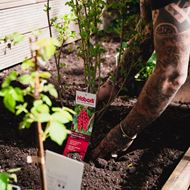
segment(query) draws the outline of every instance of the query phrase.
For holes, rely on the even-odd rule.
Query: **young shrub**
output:
[[[66,124],[72,121],[72,116],[76,112],[66,107],[53,107],[52,104],[51,97],[57,98],[58,94],[55,88],[52,84],[48,83],[48,80],[52,75],[48,72],[40,70],[39,66],[41,63],[45,64],[55,53],[56,49],[59,45],[58,41],[52,38],[46,39],[39,39],[35,36],[36,37],[30,39],[31,49],[31,58],[24,60],[21,66],[24,74],[19,75],[16,71],[12,71],[4,80],[1,86],[0,96],[2,96],[4,104],[6,108],[17,116],[19,115],[23,116],[19,126],[20,129],[26,128],[30,128],[32,124],[36,123],[38,142],[38,156],[41,161],[39,163],[41,171],[42,185],[42,189],[46,189],[45,176],[44,155],[44,151],[43,142],[48,138],[55,142],[59,145],[61,145],[70,131],[66,128]],[[15,81],[23,86],[22,87],[13,85]],[[26,98],[29,96],[32,101],[32,104],[28,102]]]
[[[60,47],[56,49],[56,51],[54,55],[54,59],[56,67],[57,74],[58,92],[59,99],[61,103],[62,106],[63,104],[63,95],[64,89],[61,80],[61,74],[60,72],[61,68],[65,66],[64,62],[62,62],[61,57],[62,51],[65,44],[69,39],[75,38],[77,32],[70,30],[70,25],[71,23],[75,18],[73,14],[65,14],[61,16],[58,17],[56,16],[52,18],[50,16],[51,9],[50,4],[50,0],[47,0],[44,10],[46,12],[48,23],[49,30],[49,34],[52,39],[53,35],[53,31],[52,30],[54,29],[57,35],[57,38],[60,43]]]
[[[101,19],[102,15],[102,11],[106,2],[103,0],[81,0],[83,1],[77,0],[69,0],[66,4],[71,7],[72,12],[74,13],[76,17],[75,21],[76,21],[79,27],[79,32],[81,40],[80,42],[81,42],[79,54],[82,59],[83,59],[84,63],[84,69],[85,83],[87,87],[87,91],[93,93],[95,93],[97,89],[96,80],[97,74],[100,80],[100,78],[101,56],[104,51],[104,50],[100,42],[99,42],[97,37],[100,31],[100,24],[102,23]],[[99,80],[98,80],[99,83],[101,81]]]

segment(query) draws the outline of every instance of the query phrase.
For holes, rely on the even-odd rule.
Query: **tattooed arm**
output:
[[[187,76],[190,51],[190,3],[185,0],[181,0],[176,3],[172,3],[158,10],[153,10],[154,28],[154,43],[157,56],[157,61],[155,70],[146,83],[140,94],[136,104],[124,120],[110,131],[93,152],[93,157],[95,158],[99,156],[103,157],[112,152],[118,150],[131,143],[133,139],[131,137],[138,133],[149,124],[161,115],[185,81]],[[122,134],[127,134],[127,138],[122,138]]]
[[[150,0],[140,0],[140,11],[141,19],[142,17],[145,21],[147,23],[151,22],[152,18],[151,11]]]

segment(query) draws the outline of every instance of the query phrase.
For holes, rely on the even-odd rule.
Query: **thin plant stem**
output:
[[[52,37],[52,31],[50,17],[50,10],[49,12],[50,8],[50,0],[47,0],[47,19],[48,23],[49,33],[50,37]]]
[[[64,90],[62,85],[61,82],[60,66],[61,52],[63,45],[64,41],[59,49],[59,55],[58,57],[55,53],[54,57],[57,73],[58,90],[59,88],[58,93],[58,94],[61,105],[62,107],[63,105],[63,92]],[[48,23],[49,33],[50,37],[53,37],[51,21],[50,14],[50,0],[47,0],[47,17]]]
[[[43,137],[42,126],[41,122],[37,122],[36,130],[37,136],[37,142],[38,154],[37,152],[38,160],[38,164],[40,169],[40,173],[41,185],[42,190],[47,190],[46,172],[45,163],[44,148],[43,141]],[[35,80],[34,95],[34,97],[37,101],[40,97],[40,80],[38,75],[36,75]],[[34,59],[35,67],[35,71],[38,71],[38,59],[37,61],[38,54],[38,50],[33,50],[32,53],[32,58]],[[30,43],[32,43],[32,41],[30,38]],[[37,39],[36,37],[35,42]]]
[[[129,75],[130,71],[128,72],[127,76],[125,76],[123,81],[122,84],[121,84],[119,89],[115,96],[113,98],[114,88],[115,90],[116,81],[118,77],[118,72],[119,66],[117,66],[116,71],[117,72],[113,72],[116,74],[115,79],[113,82],[113,87],[111,91],[111,94],[106,105],[99,111],[97,112],[99,113],[98,116],[100,113],[99,119],[101,119],[106,110],[112,102],[113,99],[117,97],[124,85],[127,79],[128,73]],[[121,23],[121,30],[119,50],[118,65],[122,66],[121,62],[122,50],[122,46],[124,38],[124,24],[125,20],[124,15],[124,11],[125,11],[123,7],[124,7],[124,5],[125,1],[122,1],[122,8],[121,12],[122,16]]]
[[[89,82],[91,82],[94,80],[91,78],[91,74],[90,74],[92,66],[92,58],[90,54],[90,29],[89,31],[90,27],[90,23],[88,17],[87,8],[84,2],[83,4],[84,10],[84,14],[87,19],[88,23],[88,25],[85,29],[87,34],[87,39],[85,51],[87,52],[87,60],[86,64],[87,72],[88,77],[87,75],[88,81],[88,90],[90,93],[92,89],[91,88],[91,84],[90,86]]]
[[[77,21],[79,28],[79,32],[80,36],[82,37],[82,28],[80,18],[80,13],[78,0],[75,0],[75,2],[76,8],[75,13],[77,17]],[[86,49],[85,47],[85,43],[83,37],[82,39],[81,37],[82,50],[82,55],[83,53],[82,57],[84,61],[84,68],[85,68],[84,70],[86,71],[86,67],[87,57],[85,49]],[[86,75],[86,73],[84,74],[85,80],[85,84],[87,84],[87,80],[88,82]]]

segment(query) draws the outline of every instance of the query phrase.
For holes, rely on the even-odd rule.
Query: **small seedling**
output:
[[[11,184],[13,183],[17,183],[17,175],[15,173],[18,171],[20,171],[20,168],[13,168],[15,169],[11,169],[6,171],[0,171],[0,189],[3,190],[14,190],[14,187],[17,187],[14,185]]]

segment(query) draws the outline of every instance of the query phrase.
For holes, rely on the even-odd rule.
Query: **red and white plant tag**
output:
[[[84,160],[85,155],[89,144],[90,138],[92,132],[94,120],[95,111],[96,103],[96,94],[86,93],[87,92],[76,91],[76,101],[75,110],[76,114],[73,119],[72,128],[71,127],[72,132],[68,137],[68,138],[65,149],[63,154],[66,156],[80,161]]]
[[[96,94],[88,93],[80,91],[76,91],[76,104],[82,105],[84,106],[91,107],[95,108],[96,106]]]

